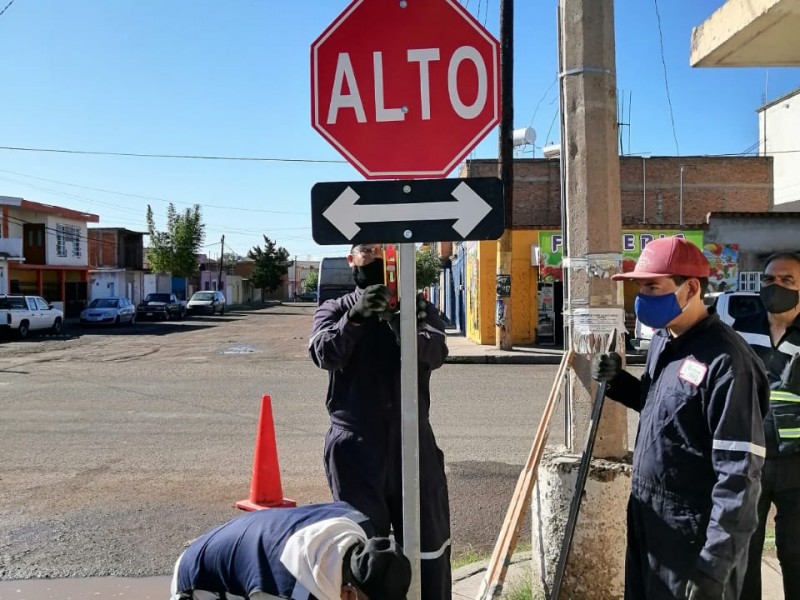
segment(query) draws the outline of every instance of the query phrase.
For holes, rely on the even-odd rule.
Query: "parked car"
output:
[[[313,291],[307,291],[299,294],[295,294],[294,299],[295,302],[317,302],[317,293]]]
[[[760,299],[759,294],[754,292],[735,291],[737,292],[724,292],[708,294],[704,299],[707,306],[712,307],[719,316],[722,321],[729,325],[733,325],[736,319],[750,317],[765,311],[763,304]]]
[[[188,312],[192,314],[208,314],[215,315],[218,311],[220,315],[224,315],[226,307],[226,300],[223,294],[218,291],[202,291],[194,293],[188,302],[187,307]]]
[[[85,326],[88,325],[120,325],[124,323],[130,324],[134,324],[136,319],[136,309],[129,299],[124,297],[111,297],[107,298],[97,298],[91,301],[85,309],[80,313],[80,324]]]
[[[187,310],[186,304],[178,299],[175,294],[167,293],[152,293],[147,295],[141,303],[137,306],[136,313],[136,318],[141,319],[145,318],[165,320],[170,319],[183,319],[186,315]]]
[[[5,330],[15,332],[21,338],[27,338],[30,331],[43,331],[48,330],[54,334],[58,334],[62,328],[64,316],[62,311],[54,307],[42,297],[23,295],[0,296],[0,327]]]

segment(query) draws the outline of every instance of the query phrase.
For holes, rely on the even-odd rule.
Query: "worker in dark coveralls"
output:
[[[760,357],[766,369],[771,389],[770,410],[765,421],[766,461],[762,477],[762,492],[758,507],[758,527],[751,541],[749,562],[742,600],[760,600],[762,596],[761,561],[767,521],[771,506],[775,504],[775,542],[783,579],[784,594],[786,599],[800,598],[800,254],[785,253],[772,256],[767,261],[761,283],[760,296],[766,312],[736,320],[734,327]]]
[[[411,564],[392,539],[371,537],[373,529],[366,516],[344,502],[254,511],[230,521],[195,540],[176,562],[171,591],[171,600],[404,600],[411,581]]]
[[[653,337],[641,380],[621,369],[621,358],[615,353],[597,355],[592,362],[592,377],[609,382],[605,395],[641,413],[634,453],[631,495],[629,499],[625,584],[625,600],[738,600],[741,594],[750,539],[757,526],[756,509],[761,488],[760,480],[765,454],[763,419],[768,407],[769,386],[761,361],[736,333],[705,307],[703,300],[709,277],[709,263],[697,247],[677,236],[651,241],[643,250],[633,272],[613,276],[634,281],[641,287],[634,306],[639,321],[658,330]]]
[[[327,478],[334,499],[348,502],[368,516],[380,536],[387,536],[391,531],[402,546],[402,485],[400,355],[398,316],[389,309],[390,292],[384,284],[383,250],[381,244],[353,245],[348,258],[356,285],[354,292],[322,304],[315,313],[309,347],[310,356],[315,364],[330,373],[326,404],[331,423],[325,439],[324,458]],[[417,319],[419,428],[421,596],[423,600],[442,600],[451,598],[449,501],[443,454],[437,445],[429,420],[431,371],[440,367],[448,354],[444,326],[435,308],[417,295]],[[401,301],[416,301],[413,292],[402,297]]]

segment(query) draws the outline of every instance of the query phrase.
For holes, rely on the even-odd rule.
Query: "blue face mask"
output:
[[[655,329],[661,329],[667,326],[671,321],[680,316],[683,311],[676,296],[677,291],[655,296],[638,294],[635,301],[635,313],[640,322]]]

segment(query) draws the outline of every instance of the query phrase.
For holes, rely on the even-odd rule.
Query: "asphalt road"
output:
[[[166,575],[186,542],[238,513],[233,504],[247,496],[261,394],[271,395],[285,496],[304,503],[330,500],[320,457],[328,419],[323,404],[328,377],[308,360],[305,349],[314,306],[290,305],[202,318],[106,330],[67,329],[62,337],[0,342],[0,579]],[[448,364],[434,374],[432,420],[440,445],[445,452],[450,486],[454,556],[492,549],[519,474],[526,459],[556,368],[549,366]],[[563,416],[558,412],[550,441],[560,442]]]

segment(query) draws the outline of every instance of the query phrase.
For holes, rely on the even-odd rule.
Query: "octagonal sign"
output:
[[[500,122],[499,43],[455,0],[354,0],[311,46],[312,124],[346,159],[368,179],[434,178],[447,175]]]

